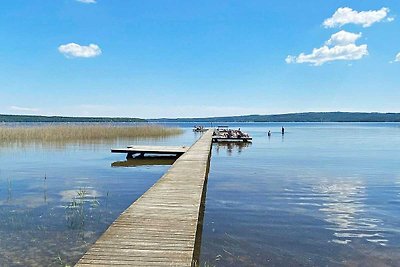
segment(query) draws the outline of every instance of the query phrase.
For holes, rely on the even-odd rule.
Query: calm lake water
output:
[[[232,127],[239,127],[253,136],[253,143],[247,146],[226,146],[214,144],[207,193],[201,250],[201,266],[400,266],[400,124],[390,123],[285,123],[231,124]],[[156,140],[121,140],[109,143],[44,146],[37,144],[14,146],[0,146],[0,266],[57,266],[75,263],[118,215],[160,178],[169,166],[143,166],[117,167],[125,164],[123,154],[110,154],[110,147],[134,144],[191,145],[199,136],[191,131],[192,124],[179,124],[186,129],[182,136]],[[279,133],[282,125],[287,129],[284,137]],[[269,129],[273,133],[269,139],[266,133]]]

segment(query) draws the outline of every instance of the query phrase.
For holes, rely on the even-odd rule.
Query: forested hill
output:
[[[122,118],[118,117],[114,118],[110,117],[73,117],[51,116],[47,116],[25,115],[4,115],[0,114],[0,122],[144,122],[147,120],[136,118]]]
[[[236,116],[218,117],[196,118],[178,118],[174,119],[166,118],[154,119],[146,120],[138,118],[108,117],[73,117],[51,116],[21,115],[4,115],[0,114],[0,122],[144,122],[148,121],[153,122],[400,122],[400,113],[383,113],[339,112],[309,112],[307,113],[294,113],[270,115],[252,115]]]
[[[151,120],[149,121],[170,122],[400,122],[400,113],[378,113],[344,112],[309,112],[307,113],[294,113],[270,115],[249,115],[241,116],[219,117],[195,118],[159,119]]]

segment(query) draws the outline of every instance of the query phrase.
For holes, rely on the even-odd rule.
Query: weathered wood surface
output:
[[[138,154],[136,153],[145,154],[182,154],[188,151],[189,147],[181,146],[129,146],[126,148],[121,148],[111,149],[112,154],[113,153],[125,153]]]
[[[165,175],[127,209],[119,217],[87,252],[75,266],[195,266],[198,255],[199,241],[201,237],[201,231],[202,209],[205,196],[205,184],[207,179],[212,140],[212,131],[208,131],[175,162]]]

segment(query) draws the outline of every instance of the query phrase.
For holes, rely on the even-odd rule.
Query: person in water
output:
[[[282,131],[281,129],[282,135],[284,135],[285,131],[284,127],[282,127]]]
[[[271,135],[271,131],[269,129],[268,134],[269,138]]]

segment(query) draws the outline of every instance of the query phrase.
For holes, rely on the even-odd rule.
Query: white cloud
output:
[[[14,106],[10,106],[9,109],[16,112],[38,112],[39,110],[40,109],[34,108],[24,107]]]
[[[355,42],[361,37],[361,33],[357,34],[351,33],[344,31],[340,31],[340,32],[333,34],[329,40],[325,42],[325,45],[319,48],[314,48],[312,53],[308,54],[302,53],[297,56],[293,56],[289,55],[285,60],[287,64],[294,63],[310,63],[315,66],[319,66],[327,62],[341,60],[358,60],[367,55],[368,55],[368,48],[366,44],[360,45],[356,45]]]
[[[341,46],[349,44],[354,44],[362,35],[362,33],[357,33],[359,34],[353,33],[351,33],[343,30],[341,31],[336,33],[332,35],[330,39],[324,44],[329,45],[341,45]]]
[[[287,64],[296,63],[296,56],[294,56],[288,55],[285,60],[285,61]]]
[[[307,54],[301,53],[298,57],[288,56],[285,62],[292,63],[310,63],[316,66],[319,66],[325,63],[330,61],[345,60],[357,60],[362,58],[363,56],[368,55],[367,45],[362,45],[358,46],[354,44],[350,44],[343,46],[337,46],[331,47],[325,46],[318,48],[313,49],[312,54]]]
[[[67,57],[81,57],[86,58],[95,57],[101,55],[102,52],[99,46],[95,44],[91,44],[87,46],[82,46],[78,44],[74,43],[68,43],[70,44],[60,45],[58,48],[59,52],[63,54]]]
[[[343,8],[338,8],[331,18],[326,19],[323,23],[325,28],[329,28],[340,27],[347,24],[354,24],[361,25],[364,27],[369,27],[373,24],[381,21],[386,18],[390,10],[388,8],[384,7],[378,10],[361,11],[361,12],[356,11],[348,7],[341,7]],[[387,21],[393,21],[395,18],[388,18]]]
[[[395,62],[400,62],[400,52],[396,55]]]
[[[96,0],[76,0],[76,1],[87,4],[92,4],[96,3]]]

